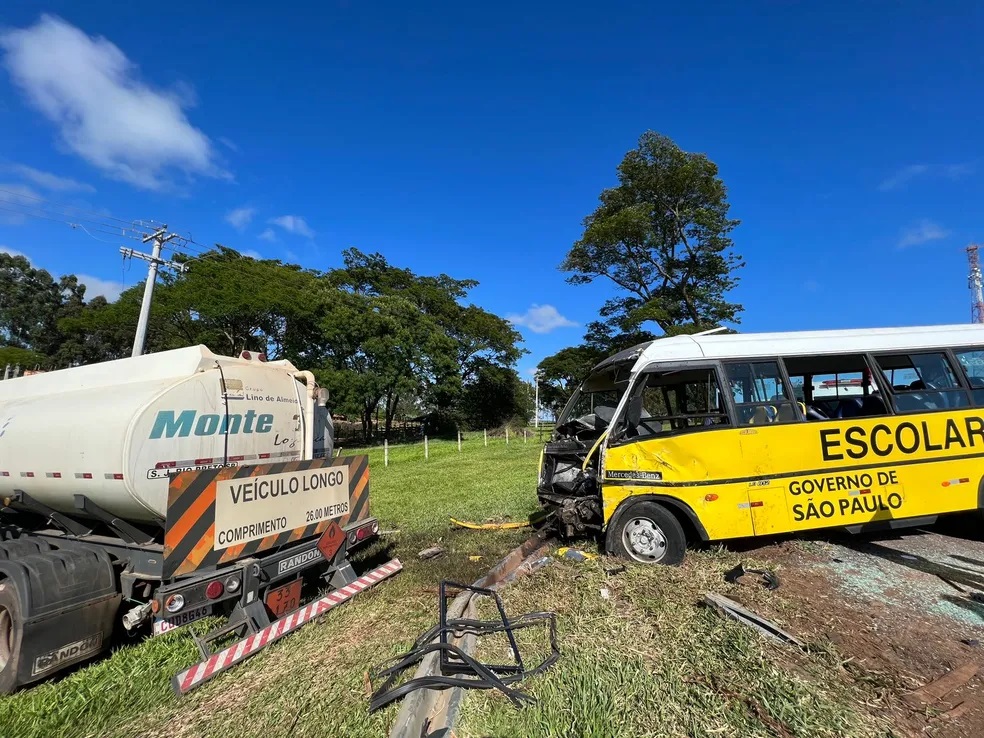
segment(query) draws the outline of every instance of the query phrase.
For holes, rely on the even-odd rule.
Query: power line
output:
[[[15,191],[0,187],[0,193],[4,193],[19,199],[26,199],[41,202],[55,207],[59,209],[67,209],[76,211],[82,214],[94,216],[98,218],[112,220],[128,226],[133,224],[134,221],[129,221],[104,213],[99,213],[74,206],[66,204],[61,204],[46,198]]]

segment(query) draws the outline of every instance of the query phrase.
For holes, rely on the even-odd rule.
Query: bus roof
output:
[[[705,358],[725,359],[751,357],[813,355],[911,350],[953,346],[984,346],[984,325],[980,324],[792,332],[729,334],[683,335],[658,339],[635,348],[640,352],[632,371],[637,371],[654,362],[695,360]]]

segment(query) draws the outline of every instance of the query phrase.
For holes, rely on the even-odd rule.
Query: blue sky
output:
[[[394,264],[481,281],[473,300],[498,314],[519,316],[530,353],[519,365],[525,371],[561,347],[575,343],[610,291],[608,285],[568,286],[557,267],[625,152],[645,129],[657,130],[716,161],[730,193],[737,251],[748,261],[734,299],[744,304],[743,331],[969,322],[965,245],[984,236],[981,133],[984,116],[983,6],[976,3],[768,3],[702,3],[687,11],[659,3],[401,3],[352,0],[291,5],[170,2],[158,12],[144,4],[6,1],[0,13],[0,189],[121,218],[159,220],[205,244],[219,243],[320,269],[336,266],[345,247],[381,252]],[[124,272],[117,248],[125,241],[0,209],[0,247],[20,252],[54,273],[81,273],[108,290],[140,281],[141,263]]]

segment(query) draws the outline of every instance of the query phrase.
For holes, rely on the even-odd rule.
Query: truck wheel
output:
[[[621,557],[648,564],[676,565],[682,562],[686,549],[686,537],[680,522],[666,507],[655,502],[642,501],[629,504],[617,513],[609,524],[606,539],[606,550]]]
[[[23,634],[23,625],[20,615],[20,606],[17,592],[12,582],[4,579],[0,584],[0,694],[9,694],[15,691],[18,685],[17,680]]]

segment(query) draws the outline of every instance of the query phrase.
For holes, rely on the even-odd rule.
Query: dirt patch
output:
[[[984,733],[984,602],[979,601],[984,585],[984,532],[943,529],[879,537],[784,542],[742,552],[749,557],[769,562],[779,574],[783,585],[773,594],[754,584],[740,587],[735,598],[820,648],[829,642],[844,659],[842,666],[853,678],[870,709],[891,723],[900,736],[930,736],[934,738],[977,738]]]

